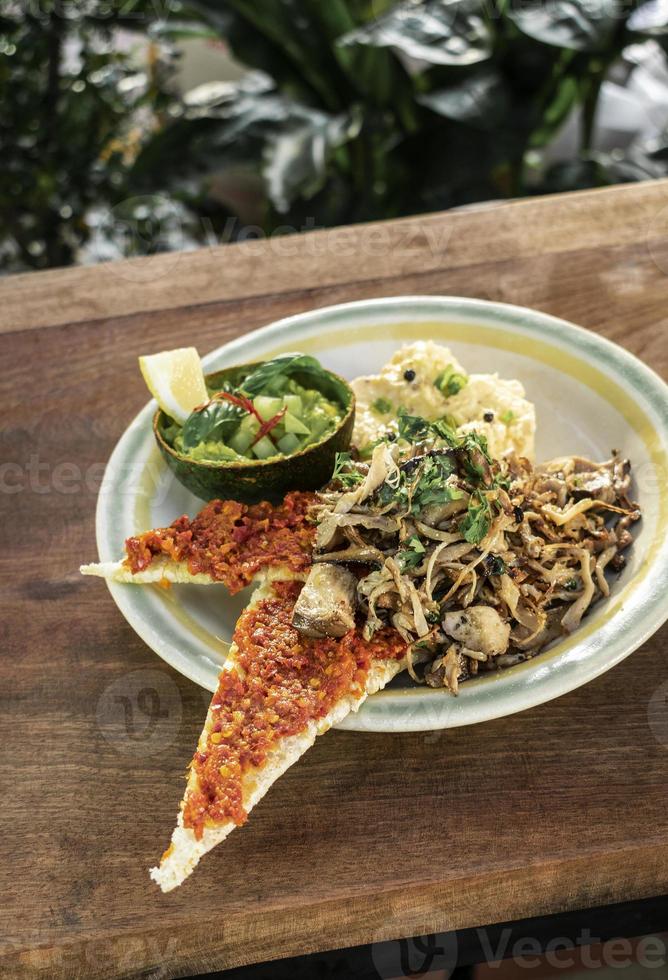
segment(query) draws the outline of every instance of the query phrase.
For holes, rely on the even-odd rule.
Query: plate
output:
[[[511,714],[553,699],[590,681],[628,656],[668,618],[665,596],[668,586],[668,498],[665,487],[668,470],[668,387],[648,367],[621,348],[592,333],[551,316],[521,307],[456,297],[399,297],[347,303],[287,318],[227,344],[202,359],[207,370],[260,359],[294,349],[316,355],[324,365],[348,378],[376,371],[402,343],[427,338],[449,346],[470,372],[498,372],[501,377],[520,379],[538,412],[537,460],[574,453],[604,460],[614,447],[634,462],[635,494],[643,509],[643,519],[624,574],[615,581],[611,597],[596,606],[577,632],[521,665],[465,682],[458,696],[414,685],[404,676],[371,698],[339,727],[353,730],[378,732],[421,731],[473,724]],[[174,586],[169,590],[108,583],[113,598],[130,625],[160,657],[191,680],[213,692],[237,616],[248,594],[229,597],[222,586]],[[111,456],[100,492],[96,519],[99,556],[102,561],[119,559],[125,538],[152,527],[164,526],[183,513],[194,515],[203,504],[177,483],[162,461],[153,440],[150,422],[156,406],[151,401],[127,428]]]

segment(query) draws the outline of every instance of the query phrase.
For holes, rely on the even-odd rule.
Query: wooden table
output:
[[[245,829],[234,834],[179,891],[163,897],[146,876],[171,832],[184,772],[203,718],[207,695],[159,661],[124,622],[102,583],[79,577],[78,564],[95,557],[94,512],[99,477],[113,445],[147,397],[135,366],[138,353],[193,343],[203,352],[285,314],[355,298],[412,293],[462,294],[525,304],[578,322],[622,344],[668,376],[668,183],[662,182],[530,201],[101,266],[19,276],[0,283],[2,450],[0,727],[3,831],[0,837],[0,973],[4,976],[86,977],[175,976],[432,931],[461,928],[661,894],[668,882],[668,715],[648,722],[648,704],[666,673],[666,629],[619,667],[578,691],[542,707],[475,728],[397,736],[330,732],[274,787]],[[131,676],[142,669],[162,698],[154,720],[164,728],[164,746],[132,740],[157,702],[140,698]],[[111,693],[127,699],[128,737],[117,746],[106,737],[97,719]]]

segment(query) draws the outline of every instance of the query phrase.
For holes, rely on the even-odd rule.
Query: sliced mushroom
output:
[[[331,563],[319,563],[312,568],[293,610],[292,623],[299,632],[311,637],[320,638],[325,636],[341,637],[355,626],[356,593],[357,581],[354,575],[347,569]]]
[[[334,551],[321,554],[315,554],[313,559],[317,564],[329,563],[350,562],[368,564],[381,564],[385,561],[385,557],[382,552],[373,546],[361,547],[350,545],[349,547],[338,551]]]
[[[448,635],[467,648],[492,656],[504,653],[508,646],[510,634],[510,625],[504,622],[498,612],[490,606],[479,605],[445,613],[443,620],[443,628]]]

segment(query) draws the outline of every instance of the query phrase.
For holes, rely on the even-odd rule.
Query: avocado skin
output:
[[[176,452],[165,439],[164,431],[173,421],[159,409],[152,418],[154,435],[162,456],[178,480],[191,492],[205,501],[216,499],[230,499],[248,503],[256,503],[263,500],[278,502],[291,490],[314,491],[327,483],[334,469],[336,453],[349,449],[353,431],[355,411],[355,396],[348,383],[332,372],[327,372],[330,383],[319,387],[323,394],[340,405],[344,415],[339,427],[322,441],[292,455],[268,460],[250,460],[246,462],[207,463],[190,459]],[[236,384],[258,364],[250,364],[227,368],[209,375],[205,379],[209,390],[219,390],[224,379]]]

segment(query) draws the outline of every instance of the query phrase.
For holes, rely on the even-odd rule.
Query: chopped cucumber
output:
[[[301,420],[288,411],[287,411],[283,420],[286,432],[310,436],[311,431]]]
[[[302,398],[298,395],[285,395],[283,401],[289,413],[298,418],[302,418],[303,414],[303,405]]]
[[[272,418],[283,408],[282,399],[275,397],[270,397],[262,395],[258,395],[253,400],[254,407],[261,417],[266,421]]]
[[[330,424],[329,420],[322,415],[315,415],[310,419],[311,427],[311,431],[314,438],[316,438],[323,434]]]
[[[255,456],[259,459],[266,459],[277,454],[275,445],[266,435],[254,445],[252,450]]]
[[[250,447],[255,435],[251,431],[245,430],[240,427],[237,431],[228,441],[231,448],[241,455],[245,454]]]
[[[256,435],[260,428],[260,424],[254,416],[249,414],[243,417],[239,425],[239,432],[249,433],[253,437]]]
[[[277,445],[279,450],[286,455],[290,454],[296,451],[300,445],[300,440],[297,435],[291,432],[287,432],[278,442]]]

